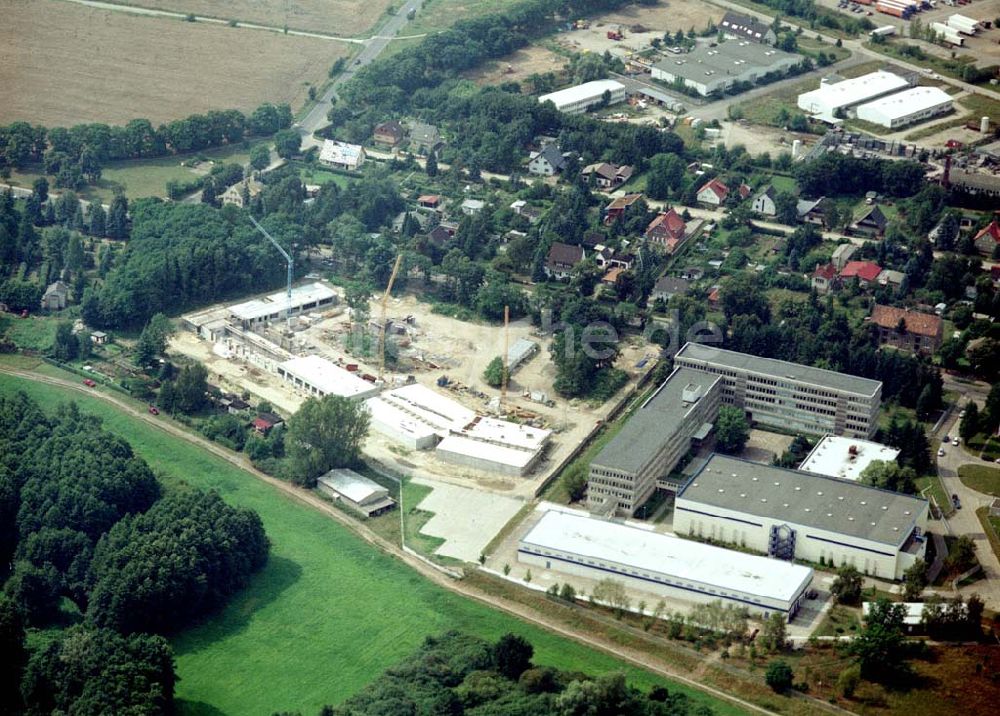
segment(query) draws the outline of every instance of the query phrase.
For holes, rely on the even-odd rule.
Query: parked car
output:
[[[961,509],[961,503],[959,498],[958,495],[953,493],[952,496],[952,502],[953,504],[955,509]]]
[[[85,385],[92,388],[96,386],[96,382],[94,380],[87,378],[82,381],[84,385]]]
[[[956,437],[952,442],[953,442],[953,444],[957,446],[960,445],[961,439],[960,437]]]
[[[943,457],[945,454],[945,452],[943,448],[939,448],[937,454],[939,457]]]
[[[159,415],[159,411],[157,407],[153,405],[149,405],[148,410],[149,413],[153,415]]]
[[[942,442],[945,443],[949,443],[950,441],[950,436],[948,435],[946,435],[942,438]]]

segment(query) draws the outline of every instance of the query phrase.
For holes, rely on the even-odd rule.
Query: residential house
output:
[[[599,268],[608,268],[615,253],[614,248],[609,247],[602,245],[597,245],[593,251],[593,257]]]
[[[530,156],[528,164],[528,169],[529,173],[539,176],[553,176],[559,174],[566,165],[566,158],[555,143],[545,145],[539,152],[533,152]]]
[[[334,140],[326,139],[320,152],[319,159],[320,164],[331,167],[350,171],[354,171],[360,168],[367,156],[362,146]]]
[[[665,247],[669,254],[673,254],[685,239],[686,224],[682,217],[672,208],[667,211],[659,213],[648,225],[644,235],[648,242]]]
[[[738,188],[738,192],[741,200],[745,200],[751,196],[752,192],[752,188],[748,185],[744,183],[741,183]]]
[[[650,299],[654,301],[661,299],[666,302],[675,295],[681,296],[686,295],[690,288],[690,283],[686,279],[664,276],[658,279],[650,295]]]
[[[417,198],[417,203],[420,208],[435,210],[435,211],[443,208],[443,203],[441,195],[422,195]]]
[[[995,217],[988,225],[977,233],[974,238],[974,244],[978,252],[989,257],[993,255],[997,246],[1000,246],[1000,222]]]
[[[238,397],[233,397],[229,402],[228,406],[226,406],[228,414],[240,414],[250,409],[250,404]]]
[[[838,278],[838,268],[832,263],[828,263],[824,265],[817,264],[811,278],[811,284],[812,288],[822,295],[836,289],[839,283]]]
[[[707,301],[710,308],[715,309],[719,308],[720,298],[720,287],[714,285],[707,296]]]
[[[896,289],[901,287],[905,278],[905,273],[894,270],[886,269],[882,271],[878,277],[877,282],[880,286]]]
[[[219,197],[223,204],[231,204],[242,208],[246,208],[246,200],[251,200],[255,198],[263,191],[264,187],[262,183],[251,177],[235,184],[227,188]]]
[[[843,281],[853,279],[857,279],[859,285],[863,288],[870,286],[877,280],[882,271],[881,267],[873,262],[863,261],[849,261],[839,273],[839,278]]]
[[[400,143],[405,136],[405,131],[401,123],[395,120],[392,120],[376,125],[373,132],[373,140],[375,144],[390,147],[394,147]]]
[[[549,250],[544,268],[545,275],[551,278],[562,279],[569,278],[574,267],[585,258],[585,252],[582,246],[572,245],[559,242],[554,242]]]
[[[941,344],[943,335],[943,321],[939,316],[885,305],[875,305],[870,318],[872,324],[877,325],[880,345],[887,345],[903,350],[931,353],[937,351]]]
[[[485,201],[477,199],[468,198],[463,200],[460,207],[463,214],[467,216],[473,216],[482,212],[486,205]]]
[[[409,147],[411,151],[420,154],[428,154],[441,148],[444,143],[437,127],[433,125],[415,121],[409,123]]]
[[[751,208],[754,212],[763,215],[772,217],[777,215],[776,203],[775,201],[777,193],[773,186],[767,185],[754,197]]]
[[[824,196],[814,200],[799,200],[797,203],[797,210],[799,221],[821,225],[825,222],[825,209],[828,202]]]
[[[630,193],[620,197],[614,198],[605,208],[604,223],[607,225],[614,223],[617,219],[625,214],[627,210],[631,207],[644,196],[640,193]]]
[[[729,188],[717,178],[711,180],[705,184],[698,190],[697,197],[698,202],[714,206],[721,206],[724,202],[729,194]]]
[[[43,295],[41,302],[41,308],[49,310],[61,310],[66,308],[70,294],[70,286],[60,280],[57,280],[48,286]]]
[[[589,165],[581,171],[582,176],[588,180],[593,176],[595,185],[599,188],[606,189],[617,187],[630,179],[633,173],[633,167],[627,165],[621,166],[614,164],[603,162]]]
[[[582,244],[586,249],[593,249],[607,241],[607,237],[602,231],[589,230],[584,232]]]
[[[883,236],[888,221],[878,205],[874,205],[852,224],[852,230],[858,233],[873,237]]]
[[[450,231],[445,227],[440,224],[427,233],[427,237],[429,242],[439,247],[443,247],[446,246],[454,235],[454,232]]]
[[[265,434],[276,428],[281,427],[284,423],[282,418],[276,414],[269,412],[259,412],[252,422],[252,425],[255,431],[262,434]]]
[[[948,246],[954,246],[959,236],[959,222],[946,222],[942,219],[936,226],[932,228],[928,234],[928,238],[932,244],[936,244],[941,243]]]
[[[530,224],[535,225],[541,218],[542,214],[542,210],[529,204],[524,200],[517,200],[511,203],[510,208],[516,215],[526,218]]]
[[[683,278],[690,281],[699,281],[704,275],[704,270],[697,266],[690,266],[692,267],[687,267],[682,271],[681,276]]]
[[[774,45],[777,39],[776,34],[771,26],[751,16],[730,11],[726,12],[719,26],[722,33],[728,37],[740,40],[747,40],[758,43]]]
[[[832,264],[838,272],[844,268],[852,255],[856,252],[857,248],[854,244],[849,243],[845,243],[838,246],[834,251],[832,255]]]

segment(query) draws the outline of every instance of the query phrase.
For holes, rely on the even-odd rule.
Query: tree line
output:
[[[264,103],[248,115],[238,110],[211,111],[168,122],[155,127],[148,119],[134,119],[122,126],[95,123],[81,124],[68,128],[59,127],[49,128],[18,121],[0,128],[0,173],[8,177],[11,169],[22,169],[31,164],[42,164],[47,175],[55,176],[55,186],[78,189],[85,183],[97,181],[101,176],[101,167],[112,161],[131,159],[145,159],[197,151],[239,142],[251,136],[272,135],[291,126],[293,118],[289,105]]]
[[[152,634],[170,634],[218,608],[266,563],[269,544],[258,516],[253,511],[227,506],[217,494],[182,487],[162,497],[160,484],[148,466],[125,440],[104,430],[96,417],[81,413],[75,404],[63,405],[47,416],[35,402],[22,393],[0,399],[0,563],[5,565],[0,603],[0,643],[11,657],[4,677],[8,688],[0,689],[0,712],[48,713],[58,710],[75,713],[172,713],[174,680],[172,655],[166,641]],[[25,628],[57,626],[67,620],[78,624],[35,650],[25,648]]]

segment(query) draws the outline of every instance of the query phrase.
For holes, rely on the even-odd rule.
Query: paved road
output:
[[[131,417],[208,451],[297,501],[324,514],[352,531],[372,546],[400,560],[429,580],[443,587],[557,634],[604,652],[639,667],[707,693],[754,713],[770,715],[775,713],[693,679],[670,664],[650,654],[621,645],[580,628],[571,628],[526,605],[483,592],[462,581],[453,579],[373,532],[362,523],[348,516],[314,493],[277,479],[255,469],[246,458],[183,428],[164,416],[153,416],[129,399],[97,389],[88,388],[77,382],[37,374],[27,371],[0,366],[1,373],[82,393],[111,403]],[[826,709],[822,702],[812,700],[813,704]]]

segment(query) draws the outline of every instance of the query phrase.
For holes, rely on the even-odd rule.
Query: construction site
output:
[[[395,471],[528,497],[607,416],[615,401],[598,406],[556,398],[551,388],[556,371],[548,356],[550,336],[541,334],[524,319],[499,326],[463,321],[433,313],[431,307],[410,294],[373,297],[367,311],[347,309],[339,289],[319,280],[236,304],[218,305],[181,317],[182,330],[172,337],[170,349],[201,362],[208,368],[210,381],[237,393],[245,391],[291,415],[307,398],[332,394],[367,403],[372,422],[364,452],[378,463]],[[506,354],[508,382],[499,388],[488,387],[482,374],[492,358]],[[633,345],[623,344],[620,365],[627,369],[648,357],[638,338]],[[619,398],[633,389],[632,381]]]

